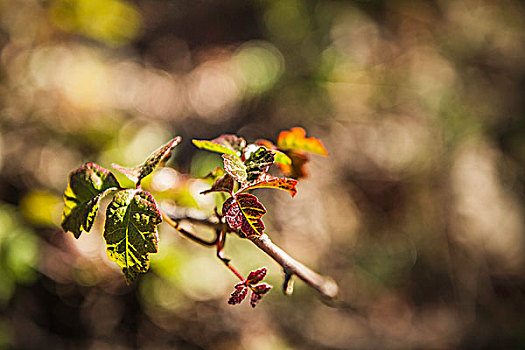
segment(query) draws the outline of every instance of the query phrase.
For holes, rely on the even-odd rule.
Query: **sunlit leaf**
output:
[[[306,137],[306,132],[303,128],[299,127],[294,127],[287,131],[282,131],[279,135],[277,143],[277,148],[284,150],[295,150],[304,151],[326,156],[327,152],[324,146],[320,140],[314,137]]]
[[[240,235],[243,237],[247,237],[257,235],[261,235],[264,231],[264,225],[261,218],[267,211],[264,207],[257,199],[254,195],[242,193],[227,199],[223,205],[222,213],[230,227],[233,229],[240,230]]]
[[[62,228],[67,232],[72,232],[77,239],[83,232],[89,232],[92,226],[98,210],[99,201],[107,191],[120,188],[118,181],[110,171],[99,166],[93,163],[87,163],[70,173],[68,186],[64,194],[64,208],[61,223]]]
[[[177,146],[181,139],[180,137],[176,137],[160,148],[151,154],[142,165],[134,168],[125,168],[115,164],[112,164],[113,168],[126,175],[129,179],[135,183],[139,184],[142,179],[154,171],[157,166],[162,163],[166,161],[170,158],[173,148]]]
[[[130,180],[134,183],[138,183],[139,179],[140,171],[140,167],[132,168],[126,168],[114,163],[112,164],[111,164],[114,169],[123,174]]]
[[[106,241],[107,251],[109,259],[116,262],[122,269],[128,283],[133,282],[137,277],[139,273],[143,273],[147,271],[149,267],[149,253],[157,253],[158,245],[158,239],[157,226],[162,220],[156,204],[151,194],[145,191],[132,189],[118,191],[109,205],[106,212],[106,221],[104,229],[104,237]]]
[[[236,155],[240,154],[246,145],[246,141],[241,137],[235,135],[227,134],[212,140],[192,140],[192,142],[196,147],[214,152],[225,154]]]
[[[297,184],[297,180],[288,178],[282,178],[274,177],[270,175],[265,173],[260,176],[253,182],[248,184],[244,187],[242,187],[241,191],[244,191],[259,188],[271,188],[283,190],[289,192],[293,197],[297,192],[296,186]]]
[[[247,180],[247,170],[245,165],[240,159],[240,158],[234,155],[224,154],[222,157],[224,161],[224,170],[234,178],[237,182],[241,183],[245,183]]]
[[[276,150],[272,150],[272,153],[273,151],[275,157],[274,162],[276,163],[288,165],[292,163],[292,160],[284,153],[280,151]]]
[[[229,174],[225,174],[225,175],[216,180],[215,182],[210,189],[201,192],[201,194],[207,194],[213,192],[226,192],[232,194],[234,186],[234,181],[233,177]]]
[[[237,152],[239,152],[243,150],[246,146],[246,140],[243,138],[236,135],[230,134],[224,134],[213,140],[211,141],[213,142],[224,146]]]
[[[247,152],[245,164],[246,168],[247,176],[246,180],[250,182],[256,180],[260,175],[266,173],[268,170],[270,165],[274,163],[275,157],[273,151],[269,150],[262,146],[249,145],[251,146],[258,147],[252,152]]]
[[[237,152],[222,145],[206,140],[192,140],[192,142],[196,147],[210,151],[224,154],[228,154],[233,155],[237,154]]]

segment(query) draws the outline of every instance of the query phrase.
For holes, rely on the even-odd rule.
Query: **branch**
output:
[[[283,250],[272,242],[270,238],[265,234],[260,236],[248,237],[254,244],[282,266],[285,276],[285,281],[283,285],[283,291],[287,294],[291,294],[291,276],[296,275],[308,285],[320,293],[321,296],[329,300],[334,300],[337,296],[339,288],[335,281],[331,277],[320,275],[296,260],[289,255]],[[224,229],[224,224],[217,219],[213,217],[206,219],[200,219],[188,217],[175,219],[179,222],[183,220],[217,229]],[[164,217],[168,223],[176,223],[178,227],[172,226],[187,237],[199,243],[203,244],[202,240],[192,234],[180,230],[177,223],[174,218],[164,215]],[[204,245],[211,246],[216,244],[218,239],[213,242],[205,242]]]
[[[206,246],[210,247],[215,246],[219,238],[218,236],[212,241],[207,241],[199,237],[198,237],[182,228],[177,221],[176,221],[162,211],[160,212],[165,222],[167,223],[184,236],[197,243]],[[211,226],[212,225],[216,225],[211,223],[211,221],[208,221],[200,223]],[[209,224],[206,223],[209,222]]]
[[[290,256],[283,250],[272,242],[270,238],[265,234],[249,238],[252,242],[282,266],[285,274],[285,283],[283,287],[286,289],[288,285],[291,275],[296,275],[307,284],[319,292],[324,297],[331,300],[336,299],[339,290],[338,286],[332,278],[318,274]]]

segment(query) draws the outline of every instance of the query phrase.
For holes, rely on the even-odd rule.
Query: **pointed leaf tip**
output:
[[[234,135],[230,134],[226,134],[212,140],[199,140],[195,139],[191,142],[198,148],[214,152],[225,154],[236,155],[240,154],[246,145],[246,141],[241,137]]]
[[[156,167],[162,163],[167,161],[171,156],[172,150],[181,142],[181,137],[177,136],[151,154],[150,155],[143,164],[134,168],[125,168],[120,166],[116,164],[112,164],[112,167],[123,174],[136,184],[140,184],[141,180],[148,175],[154,171]]]

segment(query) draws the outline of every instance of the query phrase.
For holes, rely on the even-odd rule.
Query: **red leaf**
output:
[[[235,286],[235,289],[231,295],[228,301],[228,304],[233,305],[240,304],[245,298],[247,294],[248,289],[244,284],[240,283]]]
[[[261,283],[261,284],[254,286],[253,289],[254,292],[261,296],[265,294],[271,289],[272,289],[272,286],[265,283]]]
[[[255,235],[261,235],[264,231],[264,225],[261,218],[267,211],[264,207],[257,199],[254,195],[242,193],[229,198],[224,202],[222,212],[227,222],[232,229],[239,230],[240,228],[240,237],[247,237]]]
[[[250,299],[250,306],[251,304],[252,308],[255,308],[257,304],[262,297],[259,295],[255,293],[252,293]]]
[[[263,267],[254,271],[251,271],[247,278],[246,279],[246,283],[249,284],[254,284],[258,283],[263,280],[267,272],[267,269]]]

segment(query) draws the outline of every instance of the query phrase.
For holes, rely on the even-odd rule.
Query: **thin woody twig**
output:
[[[336,282],[330,277],[321,275],[315,272],[303,264],[293,258],[283,250],[272,242],[268,235],[264,234],[260,236],[248,237],[257,247],[263,251],[279,264],[281,265],[285,273],[286,289],[285,294],[290,294],[292,289],[290,278],[294,275],[298,277],[308,285],[320,293],[321,296],[329,300],[334,300],[337,296],[339,288]],[[206,226],[219,230],[224,229],[224,224],[215,218],[199,219],[189,217],[179,218],[179,219]],[[179,232],[193,240],[203,241],[192,234],[182,232],[176,228]],[[213,243],[209,242],[205,242],[207,246],[217,245],[218,240],[222,239],[218,234],[216,239]],[[176,222],[175,221],[168,217],[169,221]],[[168,216],[164,215],[165,219]]]
[[[184,236],[197,243],[206,246],[211,247],[215,246],[219,238],[218,236],[212,241],[207,241],[199,237],[198,237],[182,228],[177,221],[174,220],[169,216],[162,211],[160,211],[163,218],[166,223],[167,223]]]
[[[295,275],[298,277],[311,287],[319,292],[324,297],[331,300],[335,299],[337,296],[339,288],[335,281],[329,277],[320,275],[296,260],[289,255],[283,250],[272,242],[270,238],[265,233],[260,236],[250,237],[251,241],[283,267],[283,269],[286,275]]]

